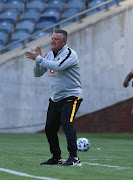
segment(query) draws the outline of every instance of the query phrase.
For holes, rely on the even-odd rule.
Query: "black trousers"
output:
[[[49,103],[49,105],[47,113],[47,117],[45,129],[46,135],[50,146],[50,150],[53,155],[53,157],[60,158],[61,156],[61,150],[59,146],[59,141],[57,133],[61,125],[62,125],[64,131],[66,136],[67,142],[67,147],[70,156],[77,156],[77,146],[76,139],[77,139],[76,135],[76,131],[75,127],[73,123],[76,113],[77,112],[79,107],[82,100],[82,99],[72,96],[70,97],[69,97],[59,101],[60,102],[53,102],[50,98]]]

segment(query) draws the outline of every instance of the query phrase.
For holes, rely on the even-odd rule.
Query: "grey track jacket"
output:
[[[79,60],[77,55],[75,51],[67,47],[69,46],[65,45],[57,54],[55,58],[54,55],[53,51],[50,51],[44,58],[41,56],[40,55],[36,57],[36,62],[34,68],[34,75],[35,77],[39,77],[41,76],[47,71],[48,76],[48,80],[50,84],[51,88],[51,98],[54,102],[58,102],[60,100],[70,96],[75,96],[81,98],[82,98],[82,91],[80,79],[79,68]]]

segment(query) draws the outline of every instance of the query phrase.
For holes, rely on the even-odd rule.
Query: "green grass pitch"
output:
[[[49,146],[45,134],[11,134],[1,133],[0,136],[0,180],[30,180],[41,179],[51,180],[55,179],[62,180],[133,180],[133,134],[100,134],[78,133],[76,138],[85,137],[90,140],[91,148],[86,152],[78,152],[78,156],[83,164],[81,167],[71,166],[67,167],[61,166],[40,166],[40,163],[52,157],[49,151]],[[62,150],[62,157],[64,161],[68,158],[68,154],[65,135],[63,133],[59,133],[60,146]],[[21,173],[32,175],[33,177],[20,176],[20,172]],[[11,174],[9,170],[16,171],[14,172],[19,172],[18,174]],[[9,171],[7,172],[2,171],[3,168]]]

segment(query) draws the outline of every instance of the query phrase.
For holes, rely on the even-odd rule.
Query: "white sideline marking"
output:
[[[106,165],[101,164],[97,163],[81,162],[83,161],[80,162],[83,164],[85,164],[94,166],[98,166],[109,167],[119,169],[132,169],[129,167],[122,167],[118,166]],[[100,159],[90,159],[93,160],[102,160]],[[67,160],[63,159],[61,160],[65,161]]]
[[[130,169],[130,167],[122,167],[118,166],[106,165],[101,164],[97,163],[92,163],[86,162],[82,162],[82,164],[85,164],[94,166],[98,166],[109,167],[119,169]]]
[[[97,163],[81,162],[83,161],[80,162],[83,164],[85,164],[94,166],[98,166],[109,167],[109,168],[112,167],[110,168],[123,169],[130,169],[130,167],[122,167],[118,166],[106,165],[101,164]],[[98,160],[98,159],[90,159],[93,160]],[[67,160],[63,159],[61,160],[65,161]],[[100,160],[102,159],[99,159],[99,161]]]
[[[19,176],[28,177],[37,178],[35,179],[49,180],[60,180],[58,179],[51,178],[45,177],[36,176],[25,174],[27,173],[23,173],[11,170],[2,168],[0,168],[0,171],[6,172],[12,174]]]

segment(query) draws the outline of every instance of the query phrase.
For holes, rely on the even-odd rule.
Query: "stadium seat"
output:
[[[68,1],[68,2],[66,6],[67,9],[77,9],[79,12],[84,10],[85,6],[85,3],[81,1],[72,0],[74,1]]]
[[[21,21],[27,20],[37,23],[39,20],[40,16],[40,12],[34,11],[36,12],[32,11],[25,11],[22,15],[22,16],[20,20]]]
[[[49,21],[45,20],[46,21],[41,21],[37,23],[36,30],[37,31],[39,31],[51,26],[54,25],[53,21]],[[52,32],[52,28],[51,30],[46,31],[48,32]]]
[[[10,2],[6,3],[5,11],[6,10],[10,11],[9,10],[12,12],[18,12],[19,14],[22,13],[23,9],[24,11],[24,6],[25,4],[21,2],[15,1]]]
[[[25,3],[26,3],[30,0],[5,0],[6,3],[15,1]]]
[[[0,22],[0,31],[3,31],[9,34],[11,34],[13,30],[13,24],[8,22]]]
[[[8,34],[4,32],[1,32],[0,30],[0,44],[5,45],[8,39]]]
[[[30,33],[25,32],[21,31],[17,32],[16,30],[11,37],[11,39],[9,43],[11,44],[16,42],[20,40],[22,40],[30,36]],[[7,49],[10,50],[11,50],[15,48],[23,46],[23,44],[24,43],[20,42],[14,45]],[[25,40],[25,43],[28,43],[29,41],[29,39]]]
[[[60,20],[60,13],[56,11],[48,10],[50,11],[45,11],[41,16],[40,21],[47,21],[45,20],[49,21],[53,21],[51,22],[56,23]]]
[[[118,3],[115,1],[111,2],[108,4],[108,7],[116,5]],[[119,2],[122,1],[124,0],[119,0]],[[107,0],[104,1],[106,2]]]
[[[47,9],[55,9],[60,12],[62,12],[64,9],[64,2],[57,0],[52,0],[54,1],[49,1],[47,4]]]
[[[2,13],[3,9],[3,4],[4,3],[0,2],[0,13]]]
[[[62,24],[61,25],[60,27],[62,28],[66,26],[70,25],[74,23],[75,22],[71,20],[71,21],[66,22]]]
[[[26,5],[26,9],[32,9],[37,11],[41,13],[42,11],[43,13],[45,6],[44,8],[45,3],[40,1],[34,1],[32,2],[28,2]]]
[[[79,13],[85,9],[85,3],[89,1],[85,0],[0,0],[0,33],[7,33],[8,38],[12,33],[11,42],[14,42],[21,39],[21,37],[25,37],[35,32],[37,32],[48,27],[53,25],[61,20],[71,17]],[[92,8],[102,3],[108,1],[106,0],[90,0],[89,6],[88,8]],[[32,40],[33,40],[46,35],[51,32],[52,34],[53,28],[52,28],[46,32],[41,32],[37,35],[32,38]],[[96,13],[100,10],[105,9],[105,5],[101,7],[96,9],[86,14],[89,16]],[[62,24],[61,27],[63,27],[71,24],[80,19],[78,17],[73,20],[71,20]],[[4,36],[0,36],[0,43],[2,47],[3,43],[7,43],[9,41],[7,40],[6,39],[6,35],[2,35]],[[109,6],[115,5],[116,1],[109,3]],[[19,45],[15,45],[14,47],[22,46],[22,43],[19,43]],[[18,37],[18,33],[19,35],[19,39],[12,39],[14,37]],[[14,33],[13,31],[14,27],[16,27]],[[120,0],[118,1],[122,1],[124,0]],[[22,14],[21,16],[19,15]]]
[[[0,43],[0,48],[1,49],[5,46],[4,45]],[[0,53],[1,55],[2,53],[2,52],[0,49]]]
[[[23,47],[23,43],[18,43],[14,45],[13,45],[6,50],[8,51],[12,50],[16,48]],[[10,42],[9,46],[10,45],[13,43],[17,42],[18,41],[12,41],[14,42]]]
[[[13,24],[17,24],[16,23],[18,19],[18,14],[14,12],[3,12],[0,16],[0,21],[3,22],[9,22]]]
[[[50,0],[38,0],[39,1],[45,3],[46,3]],[[28,2],[30,2],[37,1],[37,0],[28,0]]]
[[[67,18],[71,17],[79,13],[78,9],[67,9],[62,13],[61,20],[63,20]],[[77,17],[71,21],[74,21],[72,22],[79,20],[79,18]]]
[[[16,30],[11,37],[9,44],[10,42],[10,44],[16,42],[20,40],[22,40],[30,36],[30,33],[25,32],[21,31],[17,32]],[[26,40],[25,41],[25,42],[29,42],[29,39],[28,39]]]
[[[71,0],[58,0],[56,1],[65,3]],[[48,2],[52,2],[56,0],[54,0],[48,0]]]
[[[33,33],[33,32],[35,28],[35,24],[33,22],[25,20],[25,21],[20,22],[22,21],[20,21],[17,25],[16,29],[14,30],[19,31],[23,31],[29,33]]]
[[[92,8],[101,4],[105,2],[105,0],[94,0],[96,1],[91,1],[89,4],[89,8]],[[97,9],[101,10],[105,9],[105,5],[100,7]]]
[[[32,37],[31,40],[35,40],[40,38],[49,34],[48,32],[40,32],[40,33]]]
[[[89,0],[79,0],[85,3]],[[91,0],[88,1],[90,2]]]
[[[4,3],[8,0],[0,0],[3,4]]]
[[[99,9],[95,9],[87,13],[87,16],[91,16],[91,15],[95,14],[100,11]]]

